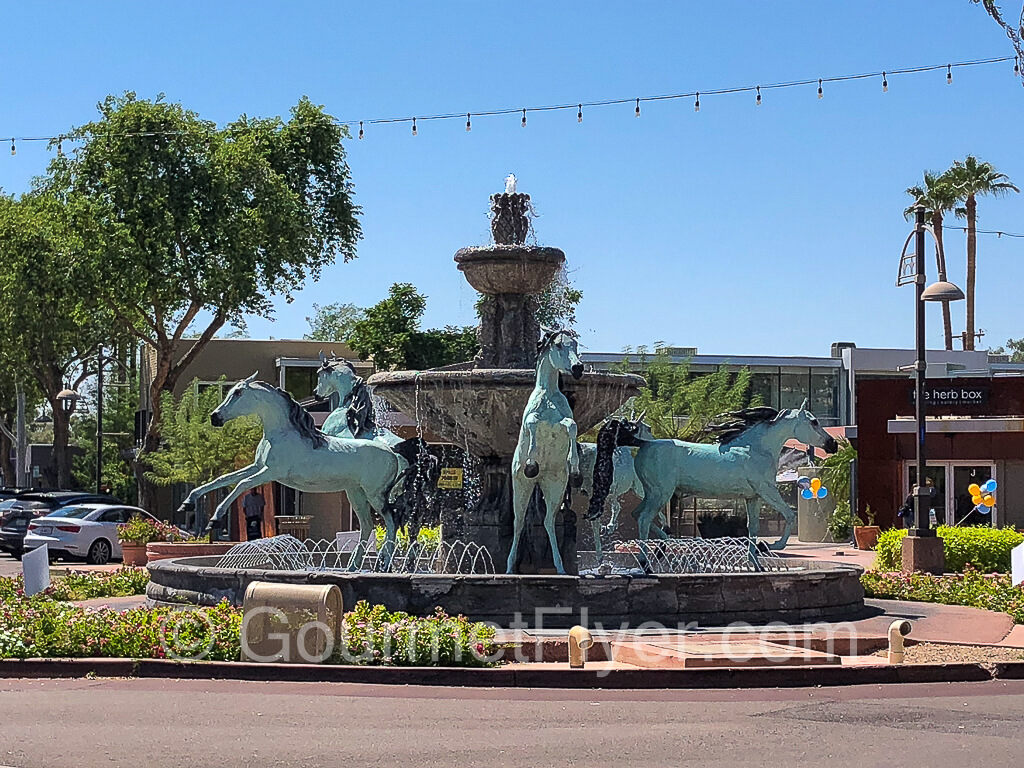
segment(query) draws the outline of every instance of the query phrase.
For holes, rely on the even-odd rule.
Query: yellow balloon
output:
[[[820,478],[812,478],[810,485],[812,491],[817,492],[820,488],[822,484]]]
[[[982,503],[983,499],[980,494],[976,494],[972,496],[972,503],[976,506]]]
[[[981,487],[977,484],[972,484],[968,486],[968,492],[973,496],[980,496],[981,492]]]
[[[996,502],[995,498],[991,495],[985,495],[982,500],[985,506],[990,507],[994,506]]]

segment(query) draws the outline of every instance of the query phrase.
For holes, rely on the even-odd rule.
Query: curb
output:
[[[0,659],[0,678],[42,678],[131,677],[161,679],[224,680],[278,682],[316,682],[455,687],[604,689],[757,688],[824,687],[874,684],[982,682],[995,679],[1024,680],[1024,662],[1006,662],[987,666],[976,663],[966,663],[859,667],[826,666],[692,669],[628,669],[597,672],[567,669],[529,669],[529,665],[485,668],[385,667],[230,662],[183,662],[170,660],[77,658],[73,659]]]

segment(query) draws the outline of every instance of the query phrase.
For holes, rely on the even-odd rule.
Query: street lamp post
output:
[[[930,231],[925,222],[925,208],[919,204],[915,209],[915,268],[913,278],[915,286],[915,321],[916,343],[915,378],[915,422],[917,438],[916,453],[916,474],[914,492],[914,526],[903,540],[902,551],[903,571],[942,574],[945,568],[943,543],[930,526],[930,512],[933,489],[927,485],[925,477],[927,452],[926,385],[927,362],[926,358],[925,301],[947,302],[961,300],[965,297],[958,287],[943,280],[926,287],[925,256],[925,232]]]

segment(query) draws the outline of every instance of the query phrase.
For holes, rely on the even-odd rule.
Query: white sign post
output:
[[[50,575],[48,549],[47,545],[43,544],[37,548],[24,553],[22,559],[22,566],[24,581],[24,592],[26,596],[31,596],[43,591],[50,585]]]
[[[1011,552],[1011,572],[1012,584],[1016,586],[1024,582],[1024,542],[1016,547]]]

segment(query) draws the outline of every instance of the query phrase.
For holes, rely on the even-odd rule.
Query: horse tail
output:
[[[598,520],[603,516],[604,505],[612,485],[614,473],[614,453],[618,436],[619,422],[613,419],[606,423],[598,432],[596,455],[592,486],[592,492],[587,512],[585,516],[587,520]]]

